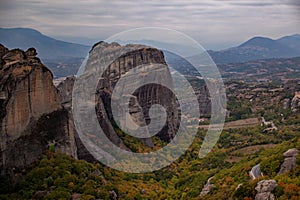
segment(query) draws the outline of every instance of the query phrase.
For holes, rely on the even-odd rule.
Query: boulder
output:
[[[25,53],[26,57],[29,58],[34,58],[37,54],[37,53],[36,49],[31,47],[31,48],[28,49]]]
[[[284,158],[284,162],[282,164],[280,168],[280,172],[279,170],[278,175],[287,173],[288,172],[295,169],[296,167],[296,165],[298,153],[299,152],[298,149],[294,148],[292,149],[290,149],[283,154]]]
[[[258,194],[255,196],[255,200],[275,200],[275,198],[274,194],[273,194],[270,192],[267,192]]]
[[[200,194],[200,197],[204,197],[205,196],[209,193],[211,189],[215,187],[215,185],[210,183],[210,180],[214,177],[212,177],[208,179],[206,184],[203,188]]]
[[[299,152],[298,149],[294,148],[288,150],[282,155],[286,158],[289,157],[297,157]]]
[[[277,186],[277,182],[274,180],[261,180],[263,181],[259,181],[257,184],[257,187],[255,188],[258,192],[259,193],[268,192],[272,192]]]
[[[260,164],[258,164],[254,166],[249,173],[249,174],[253,181],[254,180],[258,178],[263,176],[263,175],[260,169]]]
[[[258,182],[256,188],[255,186],[255,190],[257,190],[257,193],[255,197],[255,200],[275,200],[275,198],[274,194],[271,193],[278,185],[276,181],[274,180],[263,180]]]

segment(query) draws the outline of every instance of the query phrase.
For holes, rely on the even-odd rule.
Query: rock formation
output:
[[[254,180],[258,178],[263,176],[263,174],[261,172],[260,168],[260,164],[258,164],[254,166],[249,173],[249,174],[253,181]]]
[[[205,196],[209,193],[211,189],[215,187],[215,185],[210,183],[210,180],[214,177],[210,177],[207,181],[206,185],[204,186],[200,194],[200,197],[204,197]]]
[[[209,91],[207,85],[196,88],[198,87],[193,87],[194,91],[197,96],[199,106],[199,110],[202,116],[210,116],[211,114],[211,99]]]
[[[66,79],[61,82],[57,85],[57,88],[60,94],[62,99],[61,102],[62,106],[67,109],[71,109],[72,103],[71,105],[72,100],[72,96],[73,86],[76,78],[74,77],[76,76],[68,76],[70,77],[66,77]]]
[[[276,181],[274,180],[263,180],[258,182],[256,187],[255,188],[256,191],[258,192],[255,197],[255,200],[275,200],[275,196],[271,192],[278,186]]]
[[[93,49],[90,52],[87,63],[87,70],[92,70],[93,64],[97,62],[99,55],[103,55],[113,56],[113,51],[127,51],[116,59],[104,70],[102,78],[99,80],[96,93],[97,95],[97,106],[96,108],[99,122],[106,132],[106,134],[111,141],[118,146],[123,146],[122,142],[112,127],[111,123],[114,119],[111,107],[111,98],[115,87],[122,76],[132,69],[141,69],[141,66],[147,66],[151,68],[151,70],[157,70],[159,75],[155,78],[159,79],[172,80],[162,52],[156,49],[141,45],[130,45],[122,46],[116,43],[109,44],[104,42],[99,43],[94,45]],[[131,117],[134,122],[142,126],[150,123],[149,110],[153,104],[160,104],[166,109],[167,115],[167,121],[164,127],[156,135],[168,143],[173,138],[176,133],[178,122],[178,117],[176,97],[174,95],[169,89],[157,84],[148,84],[137,88],[138,83],[149,73],[145,72],[143,73],[136,73],[132,79],[125,79],[129,82],[123,83],[129,88],[134,88],[136,89],[131,96],[129,108]],[[141,139],[144,144],[151,147],[153,143],[148,139]],[[120,121],[120,123],[126,123],[126,118],[125,121]]]
[[[1,62],[0,69],[0,142],[0,164],[1,174],[14,174],[20,169],[30,164],[35,161],[49,148],[49,144],[55,144],[56,150],[76,157],[76,151],[70,138],[74,137],[70,133],[68,119],[66,110],[61,107],[61,97],[53,84],[53,78],[52,74],[40,61],[36,56],[37,54],[34,48],[30,48],[25,52],[19,49],[7,50],[4,46],[0,45]]]
[[[300,92],[295,92],[295,96],[293,98],[291,102],[291,108],[293,112],[297,112],[295,111],[299,110],[300,106]]]
[[[290,149],[283,154],[284,158],[284,160],[283,164],[282,164],[279,172],[278,175],[287,173],[288,172],[295,169],[296,167],[297,158],[298,154],[299,151],[295,148],[291,149]]]
[[[51,145],[55,145],[55,150],[72,156],[76,158],[84,159],[88,161],[93,161],[94,159],[82,143],[75,129],[71,107],[72,105],[72,94],[75,77],[68,77],[57,86],[57,89],[53,84],[53,76],[49,69],[41,63],[34,48],[30,48],[25,52],[19,49],[9,50],[0,44],[0,138],[0,164],[1,174],[10,175],[14,175],[18,173],[25,167],[37,160]],[[156,66],[155,70],[161,71],[159,79],[171,80],[170,73],[164,59],[163,53],[156,49],[139,45],[133,45],[121,46],[116,43],[109,44],[102,42],[95,45],[90,52],[89,63],[98,60],[98,51],[111,51],[115,49],[126,49],[131,51],[119,57],[112,63],[108,67],[98,83],[95,102],[97,115],[99,123],[105,132],[108,138],[115,144],[124,149],[128,149],[115,131],[112,124],[113,118],[110,106],[112,92],[118,81],[123,74],[127,73],[130,69],[137,68],[142,65]],[[158,132],[157,136],[168,143],[174,136],[178,127],[178,123],[179,115],[177,109],[178,105],[174,95],[169,89],[157,84],[149,84],[136,89],[132,96],[129,107],[131,117],[137,124],[146,125],[150,122],[149,109],[154,104],[159,104],[165,107],[166,113],[166,122],[163,128]],[[152,147],[152,139],[141,138],[140,140],[146,145]],[[135,87],[138,82],[130,81],[130,86]],[[139,76],[145,76],[145,73]]]
[[[76,148],[76,155],[78,159],[83,159],[87,161],[91,162],[95,161],[94,157],[92,156],[81,141],[75,128],[73,120],[73,116],[71,108],[72,104],[72,94],[74,83],[76,79],[75,76],[69,76],[64,80],[57,85],[57,88],[62,99],[61,103],[64,109],[67,111],[69,128],[69,132],[73,133],[74,137],[70,139],[74,142],[71,143],[77,145],[73,148]]]

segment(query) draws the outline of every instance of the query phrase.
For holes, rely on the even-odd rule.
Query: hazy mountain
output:
[[[300,52],[300,34],[295,34],[295,35],[283,37],[278,40],[279,43],[280,41],[280,43],[285,45],[291,48],[296,50],[299,54]]]
[[[231,48],[220,51],[209,51],[209,53],[217,64],[224,63],[233,63],[244,62],[254,60],[272,58],[288,58],[293,57],[300,56],[300,34],[295,34],[297,35],[287,36],[283,37],[277,40],[273,40],[269,38],[263,37],[255,37],[236,47]]]
[[[66,42],[49,37],[33,29],[25,28],[0,28],[0,42],[9,48],[17,48],[26,49],[30,47],[36,48],[39,56],[48,67],[49,67],[56,77],[71,75],[76,73],[84,58],[87,54],[90,48],[89,46]],[[300,34],[294,34],[296,35],[286,36],[276,40],[264,37],[255,37],[238,46],[219,51],[208,51],[216,64],[239,63],[261,59],[278,58],[288,58],[300,56]],[[130,41],[132,43],[140,43],[156,47],[163,50],[166,49],[175,49],[184,57],[192,55],[200,49],[182,44],[173,44],[165,42],[159,42],[148,40],[140,40],[138,41]],[[189,66],[189,63],[182,64],[178,59],[179,55],[174,57],[170,52],[164,51],[168,63],[176,69]],[[183,71],[189,72],[193,71],[191,67],[188,69]],[[129,41],[117,41],[120,43],[128,43]],[[181,63],[180,66],[177,64]]]
[[[164,51],[165,52],[169,52],[171,49],[181,56],[185,57],[189,57],[194,55],[200,52],[205,51],[205,49],[199,48],[194,44],[188,44],[180,43],[180,41],[176,41],[179,43],[173,43],[158,41],[152,40],[143,39],[139,40],[127,40],[129,41],[117,40],[116,42],[123,45],[130,44],[141,44],[153,47]]]
[[[36,30],[27,28],[0,28],[0,43],[6,46],[10,49],[15,48],[26,49],[30,47],[36,48],[40,58],[44,61],[47,60],[56,60],[54,61],[63,60],[69,60],[73,58],[81,58],[86,56],[90,48],[91,47],[78,44],[66,42],[49,37],[43,34]]]
[[[238,46],[223,50],[219,51],[208,51],[208,52],[217,64],[232,63],[237,63],[255,60],[273,58],[288,58],[300,56],[300,34],[290,36],[286,36],[276,40],[264,37],[254,37],[245,42]],[[165,42],[160,42],[149,40],[137,40],[135,41],[117,41],[122,44],[125,43],[139,43],[155,47],[163,50],[168,49],[174,49],[184,56],[190,57],[192,55],[196,54],[199,50],[198,48],[190,46],[183,44],[173,44]],[[172,59],[172,56],[168,55],[168,57]],[[166,55],[169,52],[164,51]]]

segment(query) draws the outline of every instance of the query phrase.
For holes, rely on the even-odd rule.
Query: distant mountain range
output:
[[[64,76],[76,73],[83,59],[87,54],[91,47],[87,46],[54,39],[43,34],[36,30],[27,28],[0,28],[0,43],[1,43],[11,49],[14,48],[20,48],[25,50],[30,47],[36,48],[40,58],[51,70],[55,76]],[[278,58],[288,58],[300,56],[300,34],[294,34],[296,35],[286,36],[276,40],[264,37],[255,37],[238,46],[219,51],[208,51],[215,62],[217,64],[239,63],[261,59]],[[158,42],[146,40],[148,41],[141,41],[147,45],[151,45],[163,48],[170,46],[174,48],[174,44],[162,43],[156,44]],[[187,46],[181,45],[178,48],[184,51],[188,49]],[[175,57],[165,52],[167,58],[171,59]],[[191,54],[191,51],[186,53]]]
[[[40,57],[43,61],[47,60],[56,61],[64,61],[69,60],[73,58],[82,58],[86,56],[90,48],[89,46],[86,46],[54,39],[43,34],[36,30],[27,28],[0,28],[0,43],[9,48],[9,49],[18,48],[26,50],[27,48],[34,47],[37,51]]]
[[[220,51],[208,51],[208,52],[216,63],[218,64],[233,63],[237,63],[255,60],[273,58],[288,58],[300,56],[300,34],[294,34],[296,35],[286,36],[276,40],[273,40],[269,38],[263,37],[255,37],[236,47],[234,47]]]

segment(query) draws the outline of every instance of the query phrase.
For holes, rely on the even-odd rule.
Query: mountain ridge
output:
[[[208,52],[216,63],[219,64],[237,63],[250,61],[262,59],[275,58],[288,58],[300,56],[300,34],[293,34],[295,35],[285,36],[278,39],[272,39],[267,37],[257,36],[251,38],[245,42],[235,47],[233,47],[219,51],[215,51],[209,50]]]
[[[86,56],[91,47],[79,44],[67,42],[49,37],[34,29],[28,28],[0,28],[0,42],[11,49],[14,48],[27,49],[31,47],[35,47],[39,53],[39,56],[43,61],[51,70],[56,78],[75,74]],[[209,50],[207,51],[217,65],[233,63],[241,63],[255,60],[299,57],[300,55],[300,34],[287,35],[277,39],[272,39],[267,37],[257,36],[251,38],[240,45],[226,49],[217,51]],[[164,48],[168,45],[174,47],[175,44],[167,43],[161,43],[159,48]],[[191,48],[187,48],[182,45],[178,47],[182,51],[186,51]]]
[[[6,46],[10,49],[16,48],[25,49],[32,47],[36,48],[39,53],[39,57],[43,60],[67,60],[71,58],[81,58],[86,56],[90,47],[84,45],[62,41],[63,40],[58,40],[43,34],[37,30],[30,28],[0,28],[0,42]]]

